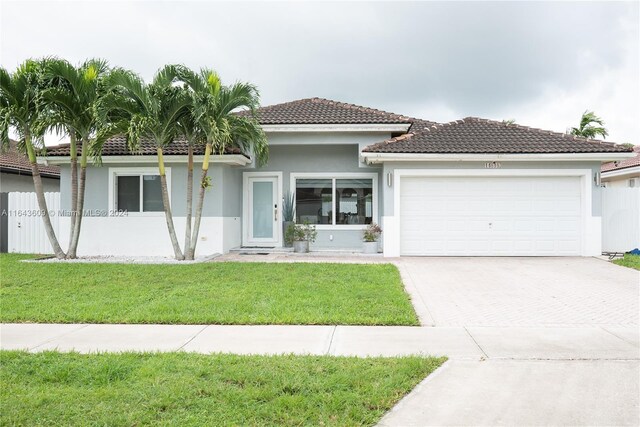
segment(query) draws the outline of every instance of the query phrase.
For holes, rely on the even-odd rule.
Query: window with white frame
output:
[[[305,174],[293,175],[292,181],[294,185],[296,198],[296,221],[300,223],[307,222],[311,224],[335,226],[345,226],[349,225],[362,226],[375,222],[375,205],[377,197],[377,192],[375,175],[370,174],[353,176],[346,175],[326,176],[309,176]]]
[[[133,213],[144,213],[163,212],[163,207],[161,185],[161,180],[157,172],[134,172],[128,171],[114,171],[112,176],[113,188],[113,199],[112,206],[115,211]]]

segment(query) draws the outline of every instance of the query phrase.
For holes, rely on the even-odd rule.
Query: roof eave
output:
[[[102,164],[111,164],[115,163],[126,164],[157,164],[157,157],[154,155],[104,155],[102,158]],[[253,161],[248,157],[242,154],[223,154],[221,155],[210,155],[209,161],[212,163],[232,165],[233,166],[244,166],[249,164]],[[38,163],[48,165],[62,165],[70,163],[70,156],[47,156],[45,157],[38,157]],[[164,155],[165,163],[188,163],[188,155]],[[204,155],[194,155],[194,162],[199,163],[203,161]]]
[[[481,153],[393,153],[368,152],[362,152],[361,157],[368,164],[377,164],[387,162],[442,161],[603,161],[601,162],[609,161],[622,160],[636,155],[635,153],[629,152],[597,153],[523,153],[519,154]]]
[[[0,166],[0,172],[5,173],[18,175],[25,176],[32,176],[32,172],[29,168],[29,170],[21,168],[16,168],[4,166]],[[50,178],[59,179],[60,175],[59,173],[44,171],[40,171],[40,175],[44,178]]]
[[[607,178],[620,177],[624,177],[634,175],[640,175],[640,165],[635,165],[637,166],[633,166],[605,171],[601,172],[601,176],[603,179]]]

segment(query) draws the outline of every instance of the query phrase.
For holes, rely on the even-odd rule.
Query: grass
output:
[[[142,354],[138,353],[81,355],[73,353],[0,351],[0,395],[3,409],[0,414],[0,424],[5,425],[118,425],[126,426],[155,425],[197,426],[204,425],[282,425],[286,426],[319,425],[341,426],[372,425],[404,395],[444,362],[445,358],[364,358],[297,356],[269,356],[200,355],[185,353]]]
[[[640,270],[640,256],[638,255],[626,254],[625,253],[623,258],[612,261],[615,264],[626,267],[631,268],[638,270]]]
[[[0,321],[5,322],[71,323],[244,324],[334,324],[357,325],[419,325],[418,320],[402,284],[397,268],[390,264],[357,265],[352,264],[268,263],[206,263],[186,265],[143,265],[18,262],[26,255],[4,254],[0,256]]]

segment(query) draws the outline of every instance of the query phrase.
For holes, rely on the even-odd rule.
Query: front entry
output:
[[[244,185],[244,233],[243,246],[272,247],[281,246],[282,235],[280,198],[280,176],[257,173],[245,174]]]

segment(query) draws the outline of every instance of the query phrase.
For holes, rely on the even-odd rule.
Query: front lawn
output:
[[[622,266],[635,269],[640,270],[640,255],[625,254],[623,258],[619,259],[613,260],[613,263]]]
[[[157,425],[195,426],[206,425],[334,425],[372,425],[404,395],[444,362],[444,358],[347,358],[343,357],[198,355],[186,353],[142,354],[137,353],[84,355],[73,353],[48,352],[35,354],[13,351],[0,352],[0,396],[2,404],[0,425],[119,425],[124,426]]]
[[[185,265],[141,265],[19,262],[26,255],[4,254],[0,256],[0,321],[5,322],[73,323],[248,324],[333,324],[356,325],[418,325],[418,320],[403,287],[397,268],[390,264],[356,265],[352,264],[270,263],[208,263]]]

